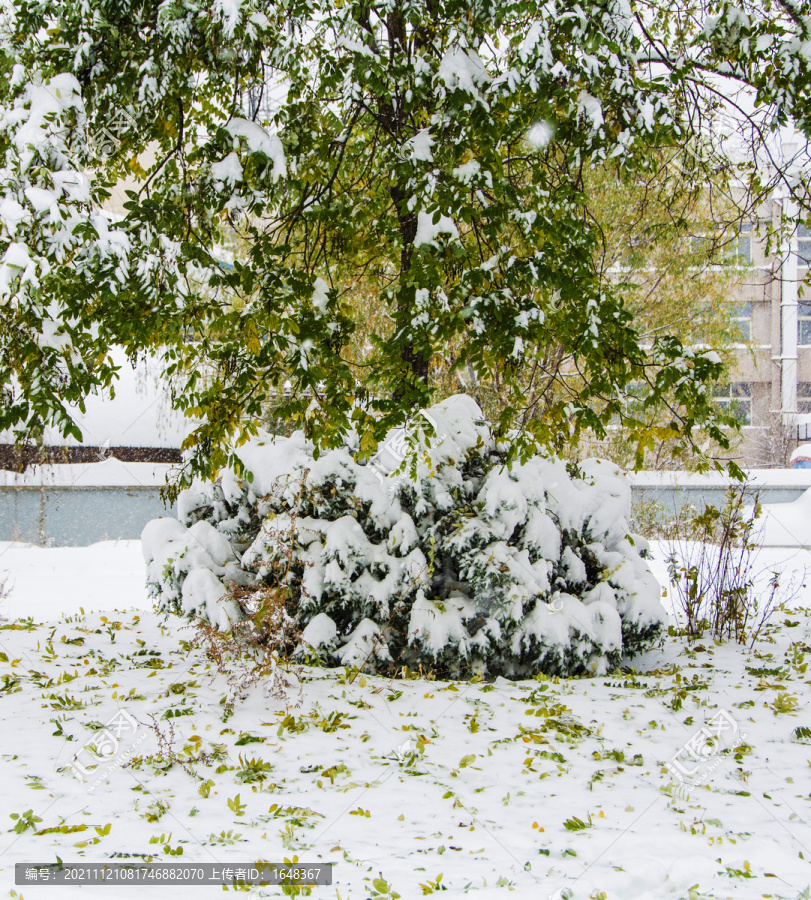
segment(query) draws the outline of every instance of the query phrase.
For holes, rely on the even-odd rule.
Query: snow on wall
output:
[[[162,487],[173,467],[172,464],[136,462],[123,462],[111,457],[95,463],[57,464],[29,466],[23,473],[19,473],[0,469],[0,487],[112,487],[116,486],[131,487],[141,486]]]

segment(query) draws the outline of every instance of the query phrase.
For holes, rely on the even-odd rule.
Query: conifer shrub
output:
[[[197,483],[178,497],[178,519],[157,519],[142,534],[149,590],[162,610],[201,619],[225,632],[247,619],[267,620],[266,598],[273,598],[276,617],[281,596],[289,626],[278,633],[297,636],[281,649],[300,660],[391,673],[404,666],[446,677],[602,674],[656,642],[666,623],[658,585],[645,560],[647,542],[629,534],[630,488],[616,465],[592,459],[576,468],[540,455],[507,469],[505,449],[497,444],[476,403],[467,395],[457,395],[426,411],[435,431],[429,442],[419,427],[409,434],[411,450],[398,474],[384,464],[387,444],[373,465],[356,462],[357,442],[316,457],[304,435],[259,438],[238,451],[254,480],[243,480],[227,470],[216,483]]]

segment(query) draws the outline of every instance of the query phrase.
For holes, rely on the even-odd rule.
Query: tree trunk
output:
[[[398,329],[406,328],[413,314],[414,294],[413,289],[403,290],[403,284],[410,270],[417,228],[417,217],[415,213],[406,209],[406,199],[404,190],[397,184],[390,189],[390,194],[397,210],[402,242],[399,277],[400,283],[399,297],[396,313],[396,324]],[[412,345],[406,345],[401,352],[401,358],[408,368],[411,377],[408,381],[428,383],[429,360],[418,353]]]

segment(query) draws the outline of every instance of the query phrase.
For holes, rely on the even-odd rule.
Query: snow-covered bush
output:
[[[629,535],[630,488],[614,464],[592,459],[572,473],[562,461],[537,456],[508,470],[475,401],[461,394],[428,410],[437,431],[429,449],[420,441],[406,464],[408,475],[382,477],[379,466],[357,464],[351,445],[314,458],[304,435],[256,440],[239,451],[254,479],[249,483],[227,471],[217,483],[197,484],[179,496],[179,521],[160,519],[148,524],[142,537],[151,593],[164,610],[201,617],[222,628],[261,609],[262,591],[284,589],[290,617],[302,634],[294,653],[302,657],[387,672],[404,665],[450,676],[603,673],[617,664],[622,654],[636,653],[656,639],[666,622],[657,584],[644,559],[645,541]]]

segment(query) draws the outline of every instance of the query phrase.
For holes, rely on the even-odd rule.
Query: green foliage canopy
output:
[[[625,177],[658,164],[661,148],[685,146],[698,135],[696,121],[717,103],[719,76],[741,83],[768,112],[773,131],[792,118],[804,134],[809,130],[808,21],[792,4],[642,4],[597,0],[579,5],[521,0],[308,0],[219,2],[134,0],[13,0],[2,17],[4,79],[0,92],[0,305],[0,427],[29,440],[49,425],[79,438],[69,407],[115,382],[110,347],[163,353],[180,388],[174,402],[200,423],[188,441],[187,475],[211,475],[227,463],[239,467],[232,448],[257,430],[264,409],[288,386],[283,414],[323,447],[340,445],[351,426],[361,433],[361,452],[368,455],[386,430],[432,402],[431,360],[451,342],[463,348],[453,364],[508,388],[497,426],[502,435],[521,420],[512,452],[525,457],[538,442],[558,447],[587,428],[599,433],[622,408],[623,388],[647,374],[653,404],[667,396],[673,416],[662,432],[689,441],[699,427],[725,446],[724,419],[713,407],[706,385],[722,371],[717,356],[692,351],[665,334],[644,345],[621,298],[598,275],[599,248],[583,171],[607,160]],[[536,415],[519,372],[547,360],[552,347],[573,358],[578,387]],[[361,364],[347,352],[356,321],[347,292],[360,282],[373,285],[388,314]],[[123,183],[129,187],[120,215],[110,213],[112,192]],[[752,185],[764,183],[753,162]]]

